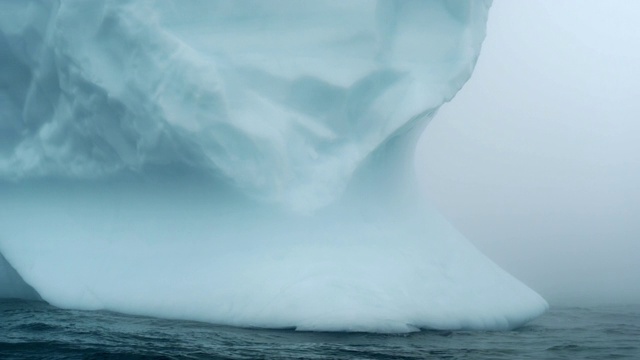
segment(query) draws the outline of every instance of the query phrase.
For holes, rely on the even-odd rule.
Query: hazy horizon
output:
[[[424,188],[448,219],[491,259],[538,292],[554,305],[640,302],[640,124],[636,121],[640,112],[636,80],[640,78],[640,52],[635,45],[640,44],[639,3],[626,1],[555,1],[517,2],[496,0],[491,8],[487,35],[474,75],[450,104],[445,104],[423,135],[416,156],[417,170]]]

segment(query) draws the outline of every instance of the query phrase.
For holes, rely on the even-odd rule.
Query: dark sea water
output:
[[[241,329],[186,321],[167,320],[125,315],[101,311],[78,311],[57,309],[44,303],[13,300],[0,300],[0,359],[431,359],[640,359],[640,306],[622,306],[579,308],[553,308],[546,314],[523,328],[508,332],[458,331],[426,331],[405,335],[388,335],[357,333],[309,333],[284,330]]]

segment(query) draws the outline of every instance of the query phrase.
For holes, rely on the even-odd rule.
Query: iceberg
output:
[[[0,1],[0,245],[0,296],[38,298],[63,308],[96,309],[239,326],[328,331],[406,332],[422,329],[511,329],[545,312],[548,303],[483,255],[439,214],[420,193],[413,170],[413,154],[418,137],[442,103],[449,101],[470,77],[484,38],[490,1],[354,0],[309,1],[109,0]]]

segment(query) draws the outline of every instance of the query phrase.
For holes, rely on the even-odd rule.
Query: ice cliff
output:
[[[546,310],[545,301],[482,255],[429,206],[416,187],[412,161],[415,140],[441,104],[452,98],[471,74],[483,40],[490,1],[441,0],[267,1],[168,0],[164,1],[0,0],[0,255],[0,296],[38,296],[59,307],[99,309],[235,325],[323,330],[403,332],[424,328],[508,329],[522,324]]]

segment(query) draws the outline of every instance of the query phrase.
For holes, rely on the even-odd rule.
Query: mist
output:
[[[417,150],[416,165],[422,186],[446,217],[482,251],[502,267],[541,294],[553,305],[579,305],[640,302],[640,126],[639,119],[640,39],[640,3],[629,1],[495,1],[490,14],[487,36],[475,71],[470,80],[450,103],[443,106],[423,135]]]

